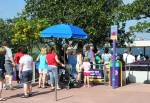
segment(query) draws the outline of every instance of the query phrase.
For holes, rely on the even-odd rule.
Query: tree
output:
[[[1,43],[6,40],[7,41],[11,42],[10,41],[10,40],[13,34],[11,30],[12,26],[12,24],[10,20],[3,21],[5,20],[1,19],[0,20],[0,35],[1,35],[0,39],[0,43]]]
[[[38,20],[36,19],[32,20],[28,20],[25,18],[19,18],[17,19],[16,19],[14,24],[13,26],[13,30],[14,34],[12,38],[12,43],[15,45],[25,45],[31,50],[32,47],[33,49],[33,45],[38,43],[36,42],[39,42],[40,38],[40,31],[44,28],[48,26],[48,24],[47,20]]]
[[[145,32],[150,33],[150,22],[142,22],[144,23],[139,22],[139,24],[138,22],[136,26],[131,26],[130,29],[132,32]]]
[[[135,0],[132,4],[124,5],[124,6],[117,9],[118,12],[119,10],[119,19],[120,21],[124,21],[132,19],[138,19],[136,20],[140,19],[150,17],[150,0]],[[146,22],[142,23],[137,24],[137,26],[133,27],[131,27],[133,33],[134,29],[136,31],[149,30],[146,32],[149,32],[150,24],[150,22]]]
[[[25,16],[32,19],[48,19],[50,24],[65,23],[71,23],[78,26],[83,28],[90,36],[90,41],[102,45],[105,43],[105,38],[107,38],[110,34],[110,27],[112,24],[113,19],[112,16],[114,9],[122,5],[122,0],[25,0],[26,2],[25,10],[23,14]]]

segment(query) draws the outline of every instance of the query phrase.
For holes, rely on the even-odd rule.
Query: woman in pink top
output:
[[[87,83],[88,87],[90,87],[90,82],[89,78],[90,74],[90,71],[89,71],[91,67],[89,60],[86,56],[84,59],[83,65],[82,63],[81,68],[84,69],[84,85],[85,87]]]

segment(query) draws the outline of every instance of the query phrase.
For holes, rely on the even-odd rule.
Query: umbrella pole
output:
[[[66,53],[65,55],[66,51],[66,47],[65,49],[66,43],[67,42],[64,42],[65,46],[64,44],[64,64],[66,64],[66,57],[65,59]],[[64,39],[64,41],[65,41],[65,40]]]

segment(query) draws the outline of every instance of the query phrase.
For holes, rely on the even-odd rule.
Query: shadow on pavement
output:
[[[56,100],[58,101],[66,99],[73,97],[73,95],[72,96],[64,97]]]
[[[53,91],[46,91],[42,92],[36,91],[37,92],[32,92],[32,97],[35,96],[40,95],[47,94]],[[23,93],[19,94],[13,95],[9,97],[6,97],[6,100],[14,98],[20,97],[24,95]]]
[[[32,98],[34,96],[46,94],[53,92],[54,91],[48,90],[50,91],[38,92],[32,92]]]

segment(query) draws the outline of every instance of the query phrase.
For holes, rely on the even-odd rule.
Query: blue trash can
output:
[[[114,86],[115,88],[120,87],[120,72],[121,64],[119,63],[122,63],[118,60],[116,60],[115,65],[115,69],[113,70],[113,63],[111,60],[110,65],[110,80],[111,86],[114,82]],[[114,76],[113,78],[113,73],[114,71]]]

